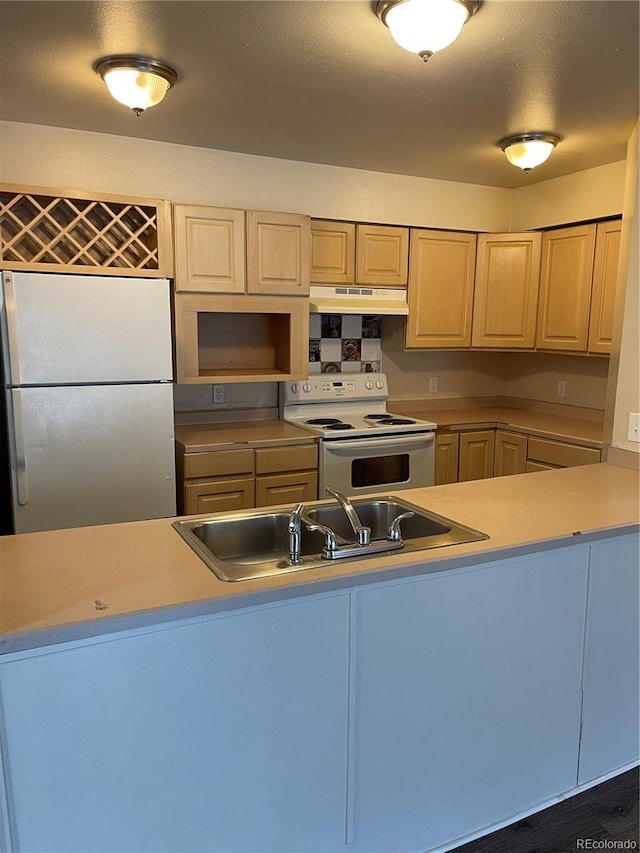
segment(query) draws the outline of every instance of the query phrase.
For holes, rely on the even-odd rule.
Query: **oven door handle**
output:
[[[381,453],[390,454],[394,451],[405,451],[413,449],[423,449],[434,442],[435,438],[434,433],[430,433],[394,438],[389,442],[386,435],[363,440],[331,440],[323,442],[327,450],[338,455],[352,455],[354,451],[365,450],[371,451],[379,448]]]

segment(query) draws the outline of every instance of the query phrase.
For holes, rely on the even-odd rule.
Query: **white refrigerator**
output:
[[[8,458],[1,475],[8,480],[14,533],[18,533],[173,516],[176,509],[169,281],[165,279],[3,272],[0,298],[5,431]]]

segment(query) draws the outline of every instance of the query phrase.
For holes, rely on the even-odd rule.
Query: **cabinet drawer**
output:
[[[525,467],[525,473],[531,473],[552,470],[556,470],[558,466],[556,466],[539,462],[527,461]]]
[[[255,454],[256,475],[310,469],[317,467],[317,444],[307,444],[256,449]]]
[[[256,506],[272,506],[280,504],[294,504],[317,500],[317,474],[314,470],[302,473],[273,474],[256,478]]]
[[[253,450],[245,449],[241,450],[215,451],[186,454],[184,460],[184,475],[186,479],[199,477],[224,476],[235,474],[253,474]]]
[[[234,480],[219,480],[208,482],[199,482],[186,485],[184,491],[185,495],[184,512],[188,515],[194,514],[236,511],[254,507],[254,480],[246,478]]]
[[[528,445],[528,461],[532,460],[538,462],[547,463],[553,466],[566,467],[597,463],[600,462],[600,450],[540,438],[529,438]]]

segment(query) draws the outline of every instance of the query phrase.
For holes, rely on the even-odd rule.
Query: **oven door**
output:
[[[396,490],[430,486],[434,484],[435,459],[435,437],[433,432],[400,436],[322,441],[320,446],[319,493],[323,498],[327,485],[349,495],[372,494],[390,489]]]

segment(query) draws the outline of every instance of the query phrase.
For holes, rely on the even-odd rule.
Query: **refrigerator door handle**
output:
[[[16,480],[16,502],[21,506],[28,504],[28,485],[27,468],[23,426],[21,392],[14,389],[10,395],[12,412],[9,413],[12,434],[11,438],[13,445],[13,464]]]
[[[12,273],[5,271],[2,275],[3,286],[4,314],[6,325],[5,370],[6,383],[13,386],[20,385],[20,363],[18,347],[18,339],[16,317],[16,299]]]

